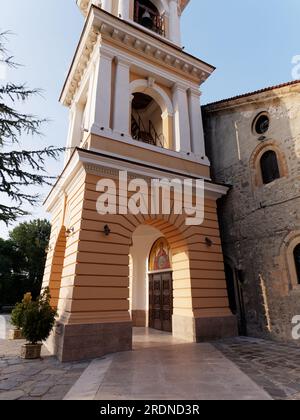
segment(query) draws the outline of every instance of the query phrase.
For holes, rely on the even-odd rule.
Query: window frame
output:
[[[299,288],[300,287],[300,242],[294,247],[293,252],[294,262],[296,275],[296,279],[298,283]],[[296,255],[296,251],[299,252],[299,254],[297,257]],[[297,264],[297,258],[299,258],[299,262]]]
[[[271,120],[269,115],[268,112],[262,111],[264,112],[260,112],[254,119],[252,123],[252,131],[255,136],[265,136],[268,131],[270,130]],[[259,120],[262,117],[267,117],[269,123],[266,131],[259,133],[257,130],[257,124]]]
[[[249,163],[252,179],[253,188],[259,188],[271,186],[282,179],[288,177],[288,168],[286,158],[284,152],[280,148],[276,141],[270,140],[261,143],[255,148],[250,158]],[[270,150],[276,153],[278,165],[279,166],[280,178],[276,180],[269,184],[264,184],[263,181],[261,168],[260,161],[263,154]]]
[[[278,156],[276,152],[276,151],[269,149],[271,150],[267,150],[261,155],[260,160],[260,164],[261,176],[263,185],[268,185],[281,178],[281,176]],[[269,156],[272,156],[273,161],[270,160]],[[266,160],[269,158],[269,161]]]
[[[280,269],[282,273],[282,280],[286,282],[286,290],[284,284],[282,286],[286,291],[287,294],[292,291],[299,293],[300,291],[300,285],[297,271],[295,261],[294,252],[296,247],[300,245],[300,230],[296,230],[289,233],[283,240],[280,249],[280,257],[282,265]]]

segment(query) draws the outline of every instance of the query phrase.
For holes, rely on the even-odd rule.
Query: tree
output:
[[[0,238],[0,304],[7,304],[11,305],[21,301],[25,293],[31,292],[34,298],[39,295],[41,288],[46,258],[46,250],[49,241],[51,226],[47,220],[35,220],[30,222],[20,224],[10,232],[10,236],[8,240],[4,240]]]
[[[40,94],[40,90],[28,88],[25,84],[16,84],[8,82],[0,86],[0,192],[6,195],[11,201],[17,204],[13,206],[7,206],[0,203],[0,221],[4,222],[8,224],[16,220],[20,217],[29,214],[22,206],[26,203],[33,205],[39,201],[39,196],[30,193],[26,193],[24,189],[29,186],[40,186],[46,184],[50,185],[51,177],[47,176],[45,172],[45,159],[49,157],[52,158],[57,158],[60,152],[64,150],[63,148],[54,148],[53,146],[39,150],[30,151],[26,150],[11,150],[12,146],[20,145],[22,135],[40,135],[42,125],[47,121],[44,119],[40,119],[33,115],[20,112],[16,109],[17,104],[21,104],[27,101],[34,95]],[[17,68],[18,66],[9,55],[5,47],[6,37],[7,33],[0,33],[0,65],[4,65]]]
[[[46,220],[38,220],[22,223],[12,230],[9,236],[19,254],[24,265],[23,268],[23,272],[26,277],[27,288],[26,292],[30,291],[35,298],[40,292],[43,276],[46,259],[46,253],[45,251],[48,245],[51,231],[51,224]]]
[[[26,277],[22,271],[24,264],[23,258],[21,254],[18,250],[13,241],[9,240],[4,240],[0,238],[0,304],[14,304],[21,299],[25,292],[26,286]]]

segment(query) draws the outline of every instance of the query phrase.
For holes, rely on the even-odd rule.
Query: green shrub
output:
[[[26,293],[28,294],[25,294],[23,299],[21,303],[17,303],[14,308],[11,314],[11,321],[12,325],[18,329],[22,329],[23,320],[24,314],[24,312],[27,306],[32,300],[31,293]]]
[[[22,316],[22,331],[24,336],[27,341],[32,344],[36,344],[47,339],[48,338],[55,323],[56,311],[51,307],[50,302],[51,296],[48,288],[43,291],[36,301],[32,301],[25,306]]]

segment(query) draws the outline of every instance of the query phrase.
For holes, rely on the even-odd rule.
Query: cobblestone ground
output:
[[[276,400],[300,400],[300,348],[293,345],[276,343],[259,339],[241,337],[237,338],[224,340],[214,343],[215,347],[223,353],[228,358],[232,361],[245,373]]]
[[[90,362],[70,363],[62,364],[55,358],[50,356],[46,349],[42,349],[42,359],[34,361],[26,361],[19,358],[20,348],[24,341],[12,341],[0,338],[0,400],[62,400],[88,366]],[[284,400],[300,400],[300,348],[292,345],[276,343],[258,339],[242,337],[214,342],[215,347],[234,363],[255,382],[275,399]],[[6,321],[6,329],[10,328],[7,316]]]
[[[0,339],[0,400],[61,400],[78,379],[89,364],[88,362],[80,363],[70,363],[62,364],[55,358],[50,356],[45,348],[42,349],[42,356],[41,360],[29,361],[22,360],[19,356],[20,352],[20,348],[24,341],[12,341],[5,339]]]

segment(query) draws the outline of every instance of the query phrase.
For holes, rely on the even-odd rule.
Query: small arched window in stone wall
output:
[[[286,280],[290,291],[294,289],[299,290],[300,286],[300,230],[290,232],[284,239],[282,243],[280,251],[280,255],[282,263],[282,280],[285,281]]]
[[[270,140],[259,144],[253,152],[249,162],[253,181],[253,187],[260,187],[269,184],[278,179],[288,176],[288,168],[285,155],[281,150],[276,141]]]
[[[300,244],[299,244],[295,247],[294,252],[294,259],[296,270],[298,284],[300,285]]]
[[[281,177],[280,172],[278,161],[276,153],[272,150],[267,150],[262,156],[260,162],[261,169],[262,175],[262,180],[265,185],[270,183]]]

